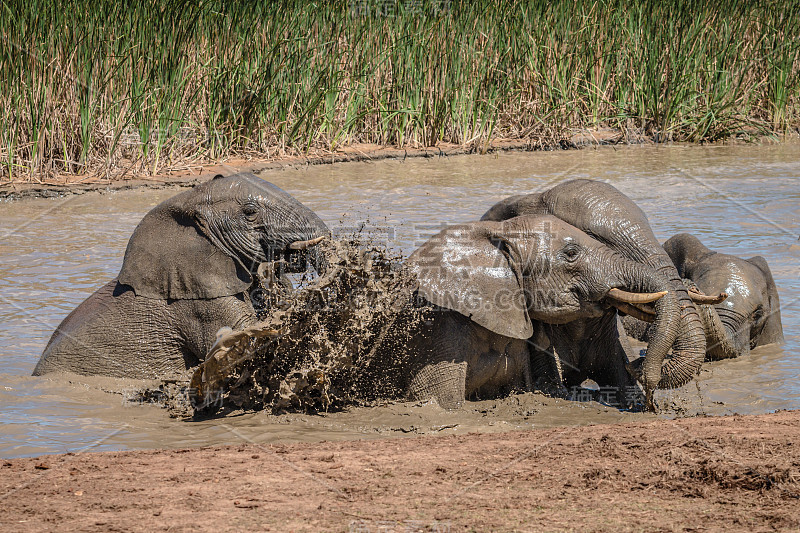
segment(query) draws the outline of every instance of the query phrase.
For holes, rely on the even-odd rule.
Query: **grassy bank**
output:
[[[533,144],[558,142],[572,128],[608,127],[639,131],[657,140],[714,141],[742,132],[759,134],[780,133],[800,125],[800,2],[567,0],[517,2],[424,0],[324,2],[170,1],[140,0],[124,3],[110,1],[0,0],[0,178],[39,178],[62,173],[147,173],[191,161],[207,161],[238,154],[270,155],[336,148],[356,141],[391,145],[478,144],[494,139],[530,139]]]

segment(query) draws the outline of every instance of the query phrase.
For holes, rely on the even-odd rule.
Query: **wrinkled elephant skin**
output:
[[[713,305],[701,305],[699,308],[707,339],[707,357],[712,360],[736,357],[748,354],[751,348],[772,343],[782,343],[784,339],[781,321],[779,297],[770,269],[763,257],[757,256],[747,259],[712,251],[703,245],[696,237],[686,233],[672,236],[663,246],[674,262],[680,274],[704,293],[709,294],[724,292],[728,296],[723,302]]]
[[[223,327],[242,328],[256,320],[249,292],[260,264],[277,261],[287,272],[305,270],[307,261],[321,269],[321,259],[311,244],[330,234],[328,228],[314,213],[283,190],[249,173],[242,173],[226,177],[220,176],[164,201],[144,216],[130,239],[119,275],[80,304],[55,330],[34,371],[34,375],[65,371],[88,375],[140,378],[162,378],[174,375],[201,362],[214,341],[216,332]]]
[[[571,324],[584,319],[612,319],[614,329],[617,324],[613,308],[617,297],[635,299],[640,296],[654,303],[656,325],[663,328],[678,315],[677,302],[668,291],[668,282],[653,270],[626,259],[585,233],[553,216],[518,216],[503,222],[485,221],[453,226],[433,237],[408,258],[408,268],[417,276],[419,296],[436,310],[426,329],[416,338],[419,367],[412,377],[407,393],[413,399],[436,398],[443,407],[456,408],[465,398],[498,396],[514,389],[526,390],[539,378],[562,379],[558,354],[553,352],[553,341],[541,325]],[[625,367],[628,361],[624,347],[616,345],[621,335],[609,334],[595,353],[598,360],[594,365],[598,377],[620,387],[635,384]]]
[[[544,192],[513,196],[499,202],[486,212],[481,220],[502,220],[525,214],[550,214],[580,229],[629,260],[654,270],[669,282],[669,292],[679,303],[676,316],[656,327],[645,356],[629,367],[634,376],[641,382],[647,394],[648,404],[652,409],[652,391],[657,388],[672,388],[680,386],[691,380],[699,370],[705,355],[705,335],[699,315],[673,263],[656,238],[643,211],[625,195],[607,183],[583,179],[564,182]]]

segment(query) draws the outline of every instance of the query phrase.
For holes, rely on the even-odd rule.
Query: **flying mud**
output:
[[[331,411],[354,405],[370,405],[381,400],[399,398],[403,393],[403,379],[410,361],[406,347],[409,336],[431,310],[414,304],[413,297],[415,286],[413,277],[402,268],[401,256],[371,243],[369,237],[356,236],[348,239],[328,240],[320,245],[325,257],[326,271],[320,276],[303,275],[295,287],[279,273],[280,264],[264,263],[250,294],[260,318],[259,324],[237,331],[222,329],[201,367],[187,371],[184,379],[164,381],[158,388],[143,389],[133,400],[154,399],[166,406],[174,416],[222,416],[236,411],[307,412]]]

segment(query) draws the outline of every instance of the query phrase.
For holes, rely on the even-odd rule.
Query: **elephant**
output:
[[[41,375],[56,371],[144,379],[161,379],[177,375],[203,361],[220,328],[243,329],[257,320],[250,293],[260,265],[279,266],[280,274],[305,271],[310,263],[318,270],[324,269],[324,257],[315,245],[331,234],[326,225],[315,213],[280,188],[248,172],[226,176],[221,175],[165,200],[145,215],[130,238],[118,276],[90,296],[67,316],[54,332],[32,374]]]
[[[411,254],[407,260],[407,267],[416,280],[417,305],[427,305],[431,310],[420,333],[412,338],[412,369],[407,387],[407,398],[414,400],[434,398],[445,408],[458,408],[466,398],[498,396],[514,389],[529,390],[536,377],[559,377],[558,361],[543,349],[531,348],[531,341],[545,331],[541,325],[567,324],[585,318],[607,319],[611,307],[654,301],[654,331],[677,327],[678,302],[666,279],[652,269],[627,259],[578,229],[551,215],[518,216],[505,221],[480,221],[447,227]],[[624,335],[617,333],[616,314],[613,319],[602,322],[605,330],[592,339],[597,348],[590,354],[598,359],[591,366],[594,378],[619,387],[635,386],[635,381],[626,369],[628,360]]]
[[[725,359],[746,355],[754,347],[784,341],[777,288],[766,260],[761,255],[746,259],[712,251],[693,235],[682,233],[672,237],[664,243],[664,248],[674,263],[680,275],[705,293],[724,292],[728,297],[720,304],[699,306],[700,315],[706,332],[707,358],[711,360]]]
[[[653,408],[652,393],[657,388],[676,388],[690,381],[698,373],[705,356],[705,335],[700,317],[689,293],[672,261],[655,236],[643,211],[629,198],[610,184],[586,179],[565,181],[544,192],[512,196],[497,203],[484,214],[481,220],[494,221],[506,220],[521,215],[552,215],[580,229],[629,260],[654,270],[669,281],[668,291],[678,302],[677,315],[669,320],[669,326],[658,327],[658,335],[651,336],[646,355],[631,362],[629,369],[643,386],[648,407]],[[635,304],[622,311],[641,316],[641,310]],[[671,348],[672,356],[667,357]]]

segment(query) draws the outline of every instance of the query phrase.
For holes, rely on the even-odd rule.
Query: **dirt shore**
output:
[[[581,129],[557,141],[546,142],[535,139],[494,139],[489,144],[477,143],[462,145],[441,142],[431,147],[397,147],[373,144],[355,143],[331,151],[315,149],[306,154],[280,154],[273,156],[254,154],[250,157],[234,157],[218,162],[183,162],[163,168],[156,175],[137,169],[131,161],[123,161],[116,167],[89,174],[74,174],[25,179],[0,180],[0,200],[61,197],[84,194],[88,192],[103,192],[147,188],[152,189],[178,189],[197,185],[220,173],[229,174],[241,171],[250,171],[258,174],[264,171],[307,167],[313,165],[323,165],[359,162],[373,162],[387,159],[400,160],[411,158],[437,158],[468,154],[485,154],[514,151],[537,151],[568,150],[604,147],[615,150],[621,147],[659,144],[651,136],[647,136],[638,131],[603,128],[599,129]],[[795,131],[782,136],[757,136],[727,139],[719,144],[743,144],[754,140],[763,143],[789,142],[796,143],[800,138]]]
[[[0,199],[8,199],[61,197],[93,191],[101,192],[142,188],[175,188],[190,187],[207,180],[219,173],[226,174],[247,170],[257,174],[261,171],[340,163],[377,161],[387,159],[403,160],[409,158],[433,158],[467,154],[481,154],[508,151],[523,151],[575,149],[593,146],[624,144],[652,144],[652,140],[634,132],[623,132],[612,129],[595,130],[582,130],[560,141],[546,144],[537,140],[498,139],[486,144],[459,145],[448,143],[440,143],[432,147],[407,147],[401,148],[372,144],[353,144],[331,151],[316,149],[304,155],[283,154],[268,158],[261,154],[248,158],[236,157],[218,163],[196,164],[184,163],[164,169],[158,175],[146,175],[136,171],[132,163],[126,162],[112,172],[99,172],[87,175],[65,175],[33,180],[0,181]]]
[[[71,454],[3,461],[0,491],[4,511],[0,515],[0,528],[9,531],[382,531],[757,531],[798,530],[800,522],[800,411],[764,415],[702,418],[499,433],[284,445],[245,445],[193,449]]]

